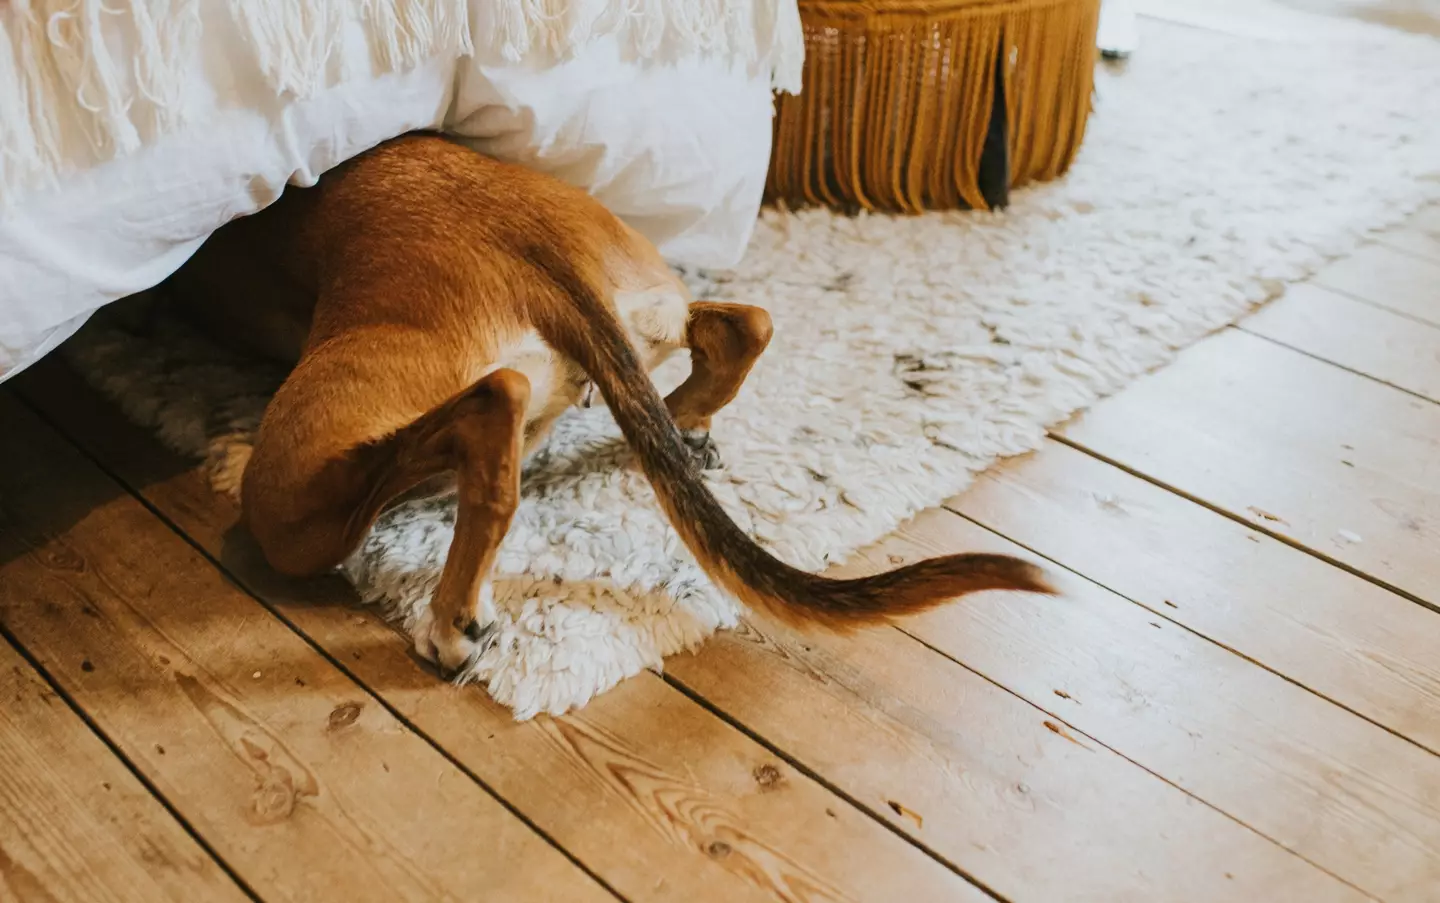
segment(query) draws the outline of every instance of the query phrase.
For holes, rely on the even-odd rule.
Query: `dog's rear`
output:
[[[817,622],[833,628],[847,628],[926,609],[957,596],[984,590],[1018,590],[1052,593],[1039,567],[1005,555],[967,554],[939,557],[869,577],[836,580],[798,570],[769,554],[734,524],[702,481],[676,424],[694,411],[679,411],[662,400],[636,359],[633,347],[601,294],[605,282],[589,275],[570,258],[538,248],[538,263],[555,285],[549,313],[536,315],[536,326],[547,341],[579,362],[598,387],[640,462],[670,520],[706,573],[748,605],[793,623]],[[743,346],[747,339],[755,345],[737,350],[738,356],[757,356],[769,339],[768,317],[760,328],[737,329],[731,341]],[[732,391],[716,407],[734,398]]]
[[[527,447],[592,378],[633,448],[671,521],[706,572],[749,605],[787,619],[843,627],[920,609],[981,589],[1048,590],[1037,568],[1006,556],[964,555],[935,559],[869,578],[838,581],[799,571],[772,557],[733,524],[704,485],[694,461],[695,447],[705,448],[711,416],[733,398],[770,336],[765,312],[740,305],[693,303],[655,250],[586,194],[547,177],[502,164],[433,137],[413,136],[388,143],[326,175],[315,189],[289,193],[271,211],[232,225],[221,241],[279,263],[272,291],[286,292],[279,319],[261,330],[272,344],[292,343],[300,322],[306,332],[299,363],[266,412],[242,488],[246,520],[271,563],[287,573],[308,574],[331,568],[353,550],[385,503],[422,481],[453,471],[460,489],[455,535],[428,621],[416,629],[417,646],[451,669],[480,652],[493,622],[488,579],[494,556],[518,502],[520,461]],[[662,401],[646,371],[682,345],[691,351],[692,376]]]

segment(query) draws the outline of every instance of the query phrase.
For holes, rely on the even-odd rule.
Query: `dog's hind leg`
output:
[[[418,653],[435,661],[446,675],[458,671],[480,655],[492,641],[496,623],[491,576],[497,551],[509,528],[519,502],[525,414],[530,392],[528,379],[516,370],[502,369],[488,375],[476,388],[477,406],[450,422],[450,441],[458,476],[457,513],[454,533],[442,574],[428,611],[412,631]]]
[[[447,472],[456,474],[458,509],[454,533],[440,579],[429,608],[413,632],[417,651],[452,672],[479,654],[492,634],[495,615],[488,578],[497,552],[518,504],[524,419],[530,393],[529,379],[517,371],[501,368],[405,426],[379,439],[364,435],[344,444],[340,455],[323,451],[304,426],[318,418],[317,406],[349,403],[303,391],[278,393],[246,472],[242,497],[247,525],[273,567],[296,576],[316,574],[336,566],[354,551],[385,504],[420,483]],[[333,447],[336,438],[332,429],[324,447]]]
[[[707,469],[719,466],[719,455],[709,434],[713,415],[734,399],[754,364],[768,344],[772,333],[771,321],[767,312],[757,307],[731,303],[693,302],[689,308],[685,342],[690,351],[692,368],[689,377],[666,398],[666,405],[701,467]]]

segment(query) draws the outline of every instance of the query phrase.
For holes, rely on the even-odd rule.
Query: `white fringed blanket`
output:
[[[794,0],[285,0],[133,0],[124,4],[96,0],[13,0],[0,6],[0,199],[9,199],[22,187],[138,149],[213,107],[189,78],[203,49],[202,35],[212,29],[233,30],[247,51],[242,58],[202,60],[204,66],[233,68],[237,81],[252,66],[276,95],[307,98],[349,76],[406,71],[430,58],[475,55],[481,63],[545,67],[569,59],[601,37],[615,40],[624,59],[668,63],[704,57],[721,58],[772,71],[776,87],[798,91],[803,48]],[[362,31],[364,42],[345,41],[346,32]]]
[[[585,188],[680,263],[725,267],[737,262],[754,226],[770,155],[772,87],[797,88],[804,50],[795,0],[50,0],[0,0],[0,382],[14,375],[63,341],[104,304],[155,285],[176,269],[216,227],[271,203],[288,184],[311,185],[325,170],[384,140],[417,128],[441,130],[492,156],[517,162]]]

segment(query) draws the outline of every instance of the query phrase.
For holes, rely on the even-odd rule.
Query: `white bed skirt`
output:
[[[154,285],[174,271],[216,227],[272,203],[286,184],[311,185],[324,171],[387,138],[415,129],[441,129],[490,154],[534,167],[586,188],[680,263],[723,268],[739,259],[753,224],[769,159],[773,87],[796,88],[803,48],[794,0],[651,0],[550,4],[516,0],[326,0],[302,4],[267,0],[140,0],[113,14],[96,0],[30,1],[0,11],[0,381],[17,373],[61,342],[102,305]]]

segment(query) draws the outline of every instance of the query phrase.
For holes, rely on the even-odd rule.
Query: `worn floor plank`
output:
[[[1440,547],[1440,406],[1236,330],[1229,330],[1187,349],[1172,366],[1139,381],[1122,393],[1101,402],[1062,430],[1065,440],[1357,570],[1434,605],[1440,602],[1440,568],[1436,568],[1436,549]]]
[[[78,443],[222,566],[218,571],[35,422],[0,451],[0,616],[139,768],[266,899],[472,897],[478,885],[489,899],[613,899],[478,788],[469,771],[627,900],[989,900],[956,872],[1017,903],[1046,900],[1424,900],[1440,878],[1440,759],[1425,750],[1440,748],[1436,613],[1063,444],[990,473],[955,507],[1135,601],[1071,578],[1064,599],[988,596],[858,637],[804,636],[752,625],[669,662],[669,682],[643,674],[569,717],[518,724],[479,691],[447,688],[408,655],[406,641],[362,610],[337,580],[300,585],[273,577],[197,474],[54,372],[53,361],[20,387]],[[1438,537],[1437,425],[1423,401],[1233,330],[1182,357],[1179,377],[1154,376],[1071,428],[1067,442],[1103,441],[1125,466],[1432,603],[1440,575],[1422,554]],[[1434,237],[1423,217],[1325,276],[1337,292],[1304,286],[1246,324],[1254,333],[1433,399],[1435,296],[1427,267]],[[946,512],[932,512],[863,556],[850,570],[960,549],[1016,550],[1002,539]],[[328,662],[220,575],[262,598],[341,666]],[[417,773],[439,773],[438,792],[398,806]],[[106,622],[64,632],[72,607]],[[283,817],[260,827],[247,817],[277,801]],[[502,863],[463,863],[444,876],[435,867],[473,855]],[[463,821],[500,822],[499,842]],[[268,680],[277,668],[302,680],[304,689]],[[553,878],[520,877],[537,857]],[[185,612],[174,601],[184,591],[204,601]],[[196,705],[195,685],[225,704]],[[49,438],[23,450],[29,430]]]
[[[857,801],[1010,900],[1352,900],[1353,890],[1105,750],[1083,750],[1047,728],[1045,715],[895,631],[882,631],[848,641],[819,638],[804,641],[821,654],[757,633],[718,636],[699,657],[673,657],[666,667],[686,686],[836,785]],[[515,725],[479,692],[448,692],[409,664],[401,641],[367,615],[304,602],[304,593],[265,579],[246,543],[234,541],[225,553],[226,564],[279,604],[304,630],[392,700],[400,710],[623,892],[640,894],[648,869],[697,897],[694,885],[674,876],[688,868],[710,881],[714,873],[656,841],[652,819],[637,825],[616,807],[633,805],[620,794],[598,800],[582,777],[596,769],[553,751],[558,724]],[[227,520],[198,476],[170,459],[60,367],[22,382],[30,398],[204,547],[221,542]],[[577,724],[596,719],[611,738],[653,761],[668,749],[666,766],[725,774],[690,745],[715,733],[691,716],[668,723],[658,716],[675,708],[645,675],[587,705]],[[793,770],[774,758],[745,755],[729,772],[733,796],[754,796],[755,775],[770,764],[788,786],[799,783]],[[884,900],[937,898],[900,890],[907,876],[870,851],[843,844],[836,851],[896,883]],[[829,806],[822,819],[858,817],[848,806]],[[756,797],[791,805],[782,793]],[[806,830],[816,830],[805,805]]]
[[[1440,38],[1440,6],[1433,0],[1279,0],[1284,4],[1314,12],[1334,16],[1345,16],[1417,34],[1428,34]]]
[[[1062,600],[992,594],[905,620],[903,629],[1063,721],[1128,758],[1370,894],[1391,901],[1429,901],[1440,882],[1440,758],[1095,585],[1073,577]],[[943,509],[930,512],[864,554],[855,569],[874,569],[892,562],[965,549],[1017,553],[1019,547]]]
[[[1363,247],[1353,254],[1324,267],[1310,280],[1316,285],[1338,291],[1433,325],[1440,325],[1440,262],[1433,261],[1380,244],[1372,244]]]
[[[482,887],[488,900],[600,901],[612,897],[264,610],[229,584],[197,552],[11,398],[0,393],[0,620],[139,770],[247,884],[268,901],[466,899]]]
[[[1380,234],[1375,239],[1380,243],[1419,256],[1440,264],[1440,206],[1430,206],[1415,216],[1403,227]]]
[[[58,903],[188,903],[244,901],[249,898],[7,641],[0,640],[0,811],[0,900]]]
[[[410,657],[407,641],[370,613],[353,609],[354,595],[338,580],[299,584],[274,577],[243,538],[230,533],[236,512],[206,486],[202,477],[78,384],[65,369],[43,364],[37,375],[24,381],[28,396],[198,544],[218,557],[243,584],[272,603],[320,646],[627,899],[724,901],[927,900],[981,901],[990,899],[953,872],[652,675],[642,674],[595,700],[578,715],[520,723],[476,687],[455,690]]]
[[[1440,616],[1378,586],[1053,440],[1036,454],[1004,462],[979,477],[975,486],[946,506],[1150,609],[1155,615],[1183,625],[1438,753],[1440,746]]]
[[[1317,286],[1304,284],[1291,287],[1283,296],[1240,324],[1242,329],[1440,403],[1440,329]]]
[[[780,628],[750,626],[714,637],[699,653],[669,659],[666,672],[675,680],[968,870],[1010,901],[1362,900],[1363,895],[1099,745],[1077,737],[1058,720],[951,661],[920,654],[915,641],[896,630],[863,631],[847,638],[795,635]]]

